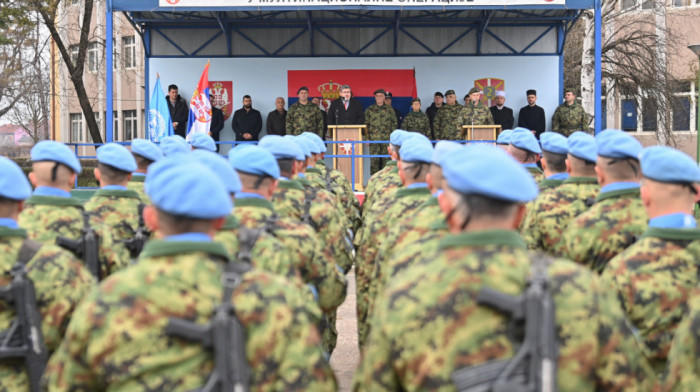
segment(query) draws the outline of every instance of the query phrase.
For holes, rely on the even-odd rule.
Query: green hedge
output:
[[[98,184],[94,176],[94,169],[98,162],[94,159],[86,159],[80,161],[83,169],[81,173],[78,176],[78,187],[98,187]],[[25,174],[31,173],[31,162],[29,158],[14,158],[13,160],[21,167]]]

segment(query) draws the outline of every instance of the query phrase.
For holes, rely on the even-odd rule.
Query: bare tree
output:
[[[36,59],[31,53],[27,53],[25,47],[30,44],[33,37],[33,28],[36,24],[28,16],[23,2],[0,0],[0,117],[4,116],[14,107],[24,94],[22,73],[25,65]]]

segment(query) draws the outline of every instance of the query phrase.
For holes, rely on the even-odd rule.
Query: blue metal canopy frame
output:
[[[158,0],[106,0],[106,67],[111,70],[113,62],[113,12],[124,12],[131,24],[142,37],[145,50],[145,85],[149,86],[149,59],[158,57],[189,58],[243,57],[234,55],[232,48],[232,31],[261,52],[244,57],[285,57],[283,51],[308,33],[308,52],[285,56],[302,57],[436,56],[559,56],[560,95],[563,95],[564,47],[567,35],[584,10],[594,8],[595,46],[595,115],[594,124],[596,134],[601,131],[602,120],[601,87],[601,34],[602,30],[601,0],[566,0],[565,5],[487,6],[410,6],[367,6],[231,7],[184,8],[160,7]],[[499,27],[541,27],[544,31],[521,50],[516,50],[493,30]],[[374,28],[380,30],[357,50],[350,50],[326,31],[332,28],[349,28],[353,29]],[[267,49],[242,29],[292,29],[296,31],[275,50]],[[441,48],[433,49],[414,32],[421,29],[448,28],[464,28],[461,33]],[[186,50],[168,35],[168,31],[189,29],[211,30],[212,35],[193,50]],[[107,71],[106,142],[113,142],[113,74]],[[155,34],[177,49],[178,55],[152,55],[151,40]],[[550,52],[528,52],[540,40],[552,31],[556,32],[557,42],[555,50]],[[362,53],[388,34],[393,34],[393,49],[390,53],[370,54]],[[319,54],[314,52],[314,42],[319,36],[324,37],[343,52],[337,55]],[[398,37],[401,32],[423,49],[423,53],[400,54],[398,50]],[[476,40],[476,51],[467,53],[446,52],[456,44],[467,38]],[[507,50],[502,53],[482,53],[482,43],[485,36],[498,42]],[[215,44],[223,36],[227,42],[225,55],[212,55],[202,54],[207,47]],[[145,91],[145,108],[149,107],[150,91]]]

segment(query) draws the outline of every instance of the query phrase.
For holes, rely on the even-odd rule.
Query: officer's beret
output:
[[[74,152],[66,145],[57,141],[45,140],[37,143],[31,150],[30,154],[32,162],[48,161],[60,163],[68,167],[75,172],[79,174],[81,173],[82,169],[81,165]]]
[[[203,150],[196,150],[192,152],[192,157],[197,161],[211,170],[218,177],[229,193],[235,193],[241,191],[242,185],[238,175],[228,161],[217,153],[201,149]]]
[[[496,147],[482,144],[469,147],[468,153],[458,150],[448,152],[442,162],[443,175],[450,188],[460,193],[467,195],[471,194],[480,195],[495,199],[512,202],[527,202],[535,199],[538,193],[538,187],[534,180],[527,170],[504,151]]]
[[[289,148],[292,152],[294,154],[293,158],[298,161],[304,161],[306,158],[305,150],[300,147],[296,140],[296,137],[291,135],[283,135],[283,140],[287,143]]]
[[[474,93],[479,93],[481,92],[477,87],[473,87],[469,90],[468,95],[470,95]]]
[[[397,129],[390,134],[390,144],[397,146],[401,146],[406,137],[407,135],[408,137],[408,132],[407,132],[403,130]]]
[[[455,91],[451,89],[449,90],[447,90],[445,94],[446,96],[449,95],[456,95]]]
[[[13,161],[5,157],[0,156],[0,197],[20,201],[26,199],[31,196],[32,189],[26,176],[20,167]]]
[[[541,153],[541,149],[539,144],[536,138],[532,133],[532,132],[524,128],[518,127],[513,130],[513,131],[510,137],[510,144],[518,148],[537,154]]]
[[[256,146],[252,146],[243,149],[233,154],[229,154],[229,160],[235,170],[244,173],[260,176],[269,176],[276,179],[280,176],[280,172],[279,167],[273,155],[263,148]]]
[[[301,91],[305,91],[304,90],[308,92],[310,90],[305,86],[303,86],[299,88],[297,92],[297,96]]]
[[[700,183],[700,168],[696,162],[688,155],[678,150],[664,146],[653,146],[645,148],[641,153],[640,158],[641,170],[644,177],[656,181],[668,183]]]
[[[508,129],[500,132],[497,138],[496,144],[505,145],[511,144],[510,143],[510,138],[513,132],[513,130]]]
[[[433,149],[432,144],[429,139],[422,134],[411,132],[408,137],[404,140],[401,149],[401,161],[408,162],[419,162],[430,163],[432,160]]]
[[[116,143],[108,143],[98,148],[96,154],[98,162],[111,166],[122,171],[131,173],[137,170],[137,165],[135,159],[128,149],[121,145]]]
[[[323,153],[327,152],[327,148],[324,141],[321,138],[318,134],[310,132],[304,132],[300,135],[307,138],[316,144],[320,151],[319,153]]]
[[[545,132],[540,135],[541,149],[544,151],[556,154],[565,155],[569,152],[568,151],[567,138],[561,134],[556,132]]]
[[[506,96],[505,91],[499,90],[497,92],[496,90],[495,96],[498,97],[503,97],[505,98]]]
[[[295,159],[301,154],[303,161],[303,153],[292,140],[286,139],[278,135],[267,135],[260,140],[258,146],[266,150],[270,153],[277,159]]]
[[[411,102],[411,104],[416,102],[421,103],[421,102],[420,98],[413,98]]]
[[[431,160],[433,164],[440,166],[442,165],[442,161],[448,152],[456,150],[464,150],[464,145],[456,142],[452,141],[441,140],[436,143],[434,148],[432,154]]]
[[[149,166],[144,189],[154,205],[164,212],[174,215],[198,219],[214,219],[227,216],[231,211],[233,207],[230,195],[218,177],[208,168],[195,160],[189,155],[168,156]]]
[[[204,149],[212,152],[216,152],[216,145],[214,139],[210,136],[204,133],[199,132],[191,136],[190,142],[191,146],[197,149]]]
[[[164,138],[163,139],[160,144],[161,151],[163,152],[164,156],[171,156],[181,154],[186,154],[191,152],[191,148],[189,144],[185,140],[185,139],[178,135],[171,135]]]
[[[393,96],[391,92],[387,91],[386,90],[386,95],[385,93],[386,98],[392,98]]]
[[[642,144],[634,137],[621,130],[611,129],[607,129],[598,134],[595,138],[598,150],[596,155],[604,157],[620,159],[629,158],[638,159],[639,155],[643,148]]]
[[[131,146],[131,153],[139,155],[151,161],[156,161],[163,157],[163,154],[159,147],[154,143],[150,141],[145,139],[137,138],[132,141]]]
[[[376,90],[375,90],[373,94],[375,95],[378,94],[382,94],[386,95],[386,93],[384,89],[378,89]]]
[[[530,90],[527,90],[526,95],[535,95],[535,96],[537,95],[536,90],[532,89],[528,89]]]
[[[569,136],[567,141],[568,147],[568,154],[580,159],[591,162],[596,162],[597,158],[597,150],[596,141],[594,137],[582,131],[576,131]]]

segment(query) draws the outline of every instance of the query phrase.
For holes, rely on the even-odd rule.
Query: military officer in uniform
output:
[[[287,134],[295,135],[299,135],[304,132],[312,132],[317,134],[323,138],[325,137],[324,124],[324,114],[321,110],[318,105],[314,105],[308,98],[309,94],[308,88],[304,86],[299,88],[297,92],[299,100],[289,108],[286,119],[286,130]]]
[[[576,97],[573,90],[566,88],[564,96],[565,102],[558,106],[555,111],[552,118],[552,131],[560,133],[568,137],[572,132],[579,131],[586,131],[588,128],[588,117],[583,108],[576,100]]]
[[[367,138],[371,141],[378,141],[389,140],[390,133],[398,127],[397,117],[392,107],[385,102],[386,93],[384,89],[379,89],[374,92],[375,99],[375,103],[366,109],[365,114],[365,124],[367,127]],[[382,168],[387,160],[386,158],[371,158],[371,174],[374,174]],[[371,155],[382,155],[385,148],[382,144],[374,143],[370,145],[370,151]]]
[[[481,96],[481,92],[478,88],[474,87],[469,90],[469,100],[461,110],[460,112],[460,116],[462,120],[462,126],[483,125],[493,125],[494,123],[490,109],[485,104],[480,101]],[[462,129],[460,126],[460,132],[453,136],[452,140],[458,140],[462,139],[461,134]]]
[[[402,125],[404,130],[411,132],[418,132],[430,138],[430,123],[427,115],[421,111],[421,102],[419,98],[414,98],[411,103],[411,109],[404,119]]]
[[[463,120],[461,117],[461,111],[463,106],[457,103],[455,91],[450,89],[446,91],[445,96],[446,101],[437,112],[433,125],[435,138],[439,140],[453,140],[454,135],[459,135],[462,129]]]

